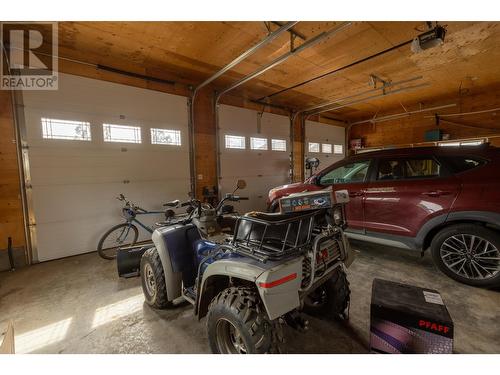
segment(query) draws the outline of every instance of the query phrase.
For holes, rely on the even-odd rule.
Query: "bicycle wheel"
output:
[[[119,247],[136,244],[138,237],[138,230],[135,225],[126,223],[122,223],[113,227],[106,232],[101,238],[98,244],[97,249],[98,254],[103,258],[108,260],[112,260],[116,258],[116,254]]]

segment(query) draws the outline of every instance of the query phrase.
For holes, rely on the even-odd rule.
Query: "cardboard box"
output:
[[[375,353],[433,353],[450,354],[453,350],[453,322],[445,305],[438,291],[393,282],[380,279],[374,279],[372,287],[370,342],[371,351]]]

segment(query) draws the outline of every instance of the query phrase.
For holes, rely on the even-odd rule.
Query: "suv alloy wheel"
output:
[[[442,229],[434,238],[431,244],[432,255],[435,263],[445,274],[458,281],[469,285],[478,286],[493,286],[500,285],[500,235],[497,233],[481,225],[475,224],[456,224]]]

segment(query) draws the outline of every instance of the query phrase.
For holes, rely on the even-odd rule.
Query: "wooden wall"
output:
[[[195,150],[196,188],[196,197],[202,198],[202,190],[204,186],[211,187],[219,185],[216,178],[216,143],[215,120],[213,90],[211,87],[205,87],[197,95],[194,102],[194,124]]]
[[[0,251],[7,249],[7,237],[12,237],[14,247],[25,247],[25,242],[24,229],[19,177],[13,118],[12,110],[11,95],[9,91],[0,90]]]
[[[303,116],[299,115],[294,118],[293,124],[293,135],[292,154],[293,176],[293,182],[302,182],[304,179],[304,137]]]
[[[362,138],[366,147],[386,146],[425,142],[425,132],[439,127],[445,133],[450,134],[450,139],[485,137],[495,135],[500,135],[500,111],[460,117],[441,117],[437,126],[434,113],[428,112],[417,114],[394,120],[372,124],[366,123],[353,126],[350,133],[350,138]],[[426,107],[431,107],[455,103],[457,106],[444,110],[438,111],[438,114],[471,112],[500,107],[500,90],[484,90],[484,92],[452,98],[445,100],[437,100]],[[404,112],[402,108],[387,114]],[[406,108],[410,111],[419,107]],[[377,115],[381,118],[386,113]]]

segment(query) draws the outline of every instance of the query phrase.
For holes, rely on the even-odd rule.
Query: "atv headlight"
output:
[[[343,222],[343,218],[342,207],[338,206],[333,209],[333,218],[335,225],[341,225]]]

